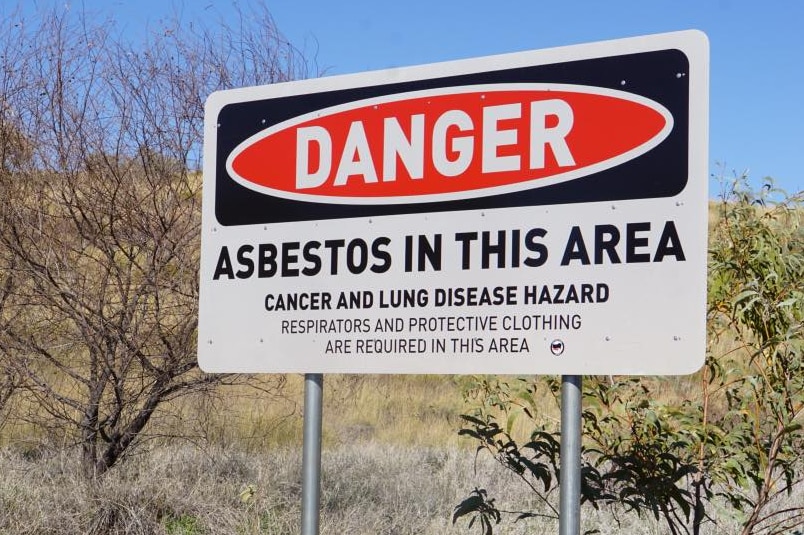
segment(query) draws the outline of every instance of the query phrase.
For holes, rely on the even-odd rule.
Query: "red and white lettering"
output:
[[[231,176],[246,187],[283,197],[314,200],[320,198],[362,202],[383,202],[463,198],[515,191],[579,177],[626,161],[649,150],[668,135],[673,123],[668,111],[654,102],[619,91],[581,86],[544,86],[537,84],[497,84],[432,90],[379,97],[329,108],[275,125],[240,144],[226,161]]]

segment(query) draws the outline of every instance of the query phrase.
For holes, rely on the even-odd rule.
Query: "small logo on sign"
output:
[[[558,339],[555,339],[550,344],[550,349],[553,355],[557,356],[561,355],[564,351],[565,347],[564,342]]]

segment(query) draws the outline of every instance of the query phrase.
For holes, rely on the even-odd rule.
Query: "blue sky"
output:
[[[281,32],[328,74],[340,74],[565,45],[691,28],[702,29],[709,37],[711,49],[710,135],[710,171],[717,174],[748,171],[755,182],[772,175],[778,185],[791,192],[804,191],[804,2],[796,0],[607,0],[495,0],[337,0],[265,0]],[[57,4],[113,16],[131,38],[158,25],[159,20],[178,13],[183,21],[203,20],[209,23],[232,16],[233,0],[75,0]],[[38,2],[23,0],[28,11]],[[246,11],[252,2],[240,0]],[[38,0],[39,7],[51,4],[46,0]],[[713,184],[711,194],[715,196],[717,186]]]

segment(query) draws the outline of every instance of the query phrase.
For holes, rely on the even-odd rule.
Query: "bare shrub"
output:
[[[14,416],[46,430],[51,437],[79,444],[84,472],[91,477],[106,472],[136,443],[160,406],[178,397],[242,379],[202,374],[196,366],[196,341],[201,178],[197,172],[203,129],[203,102],[211,91],[246,83],[268,83],[304,76],[305,64],[296,51],[282,38],[266,10],[238,29],[236,40],[231,29],[210,30],[195,25],[167,24],[140,46],[113,37],[111,22],[95,23],[80,15],[52,10],[30,24],[17,16],[0,23],[0,162],[0,226],[1,309],[0,362],[2,366],[0,395],[20,385]]]

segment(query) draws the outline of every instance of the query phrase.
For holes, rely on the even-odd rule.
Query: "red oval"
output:
[[[569,180],[611,167],[640,155],[662,141],[672,127],[672,119],[665,108],[647,99],[618,91],[595,88],[556,86],[562,89],[509,89],[504,86],[485,86],[479,89],[455,93],[448,88],[404,95],[395,95],[333,107],[280,123],[246,140],[232,152],[228,162],[229,171],[238,181],[255,190],[284,197],[326,201],[336,199],[371,202],[397,198],[431,200],[494,194],[503,191],[527,189],[553,183],[555,178]],[[413,137],[413,116],[423,116],[423,136],[411,170],[395,155],[395,179],[384,168],[384,131],[386,119],[396,121],[409,142]],[[546,122],[535,124],[529,113],[534,102],[563,101],[572,111],[572,128],[558,141],[543,143],[543,165],[533,165],[531,140],[543,140],[542,126],[547,130],[559,127],[560,116],[538,117]],[[471,151],[471,159],[463,171],[454,176],[445,175],[436,163],[437,144],[434,140],[434,126],[444,114],[455,110],[471,120],[471,130],[462,130],[454,125],[446,129],[446,160],[453,161]],[[297,151],[299,128],[323,128],[331,139],[331,158],[322,160],[318,143],[309,144],[309,160],[304,160]],[[319,171],[328,160],[331,169],[321,185],[300,187],[296,167],[306,168],[307,174]],[[488,164],[496,158],[506,162],[503,170],[488,170]],[[360,138],[360,129],[365,133],[365,145],[356,150],[354,140]],[[487,115],[505,111],[489,128]],[[350,131],[354,130],[350,151],[343,153]],[[464,153],[452,149],[455,140],[462,140]],[[560,149],[563,142],[571,155],[571,163]],[[345,174],[355,167],[374,171]],[[338,169],[343,166],[343,175],[338,182]],[[484,120],[488,129],[492,135],[484,135]]]

